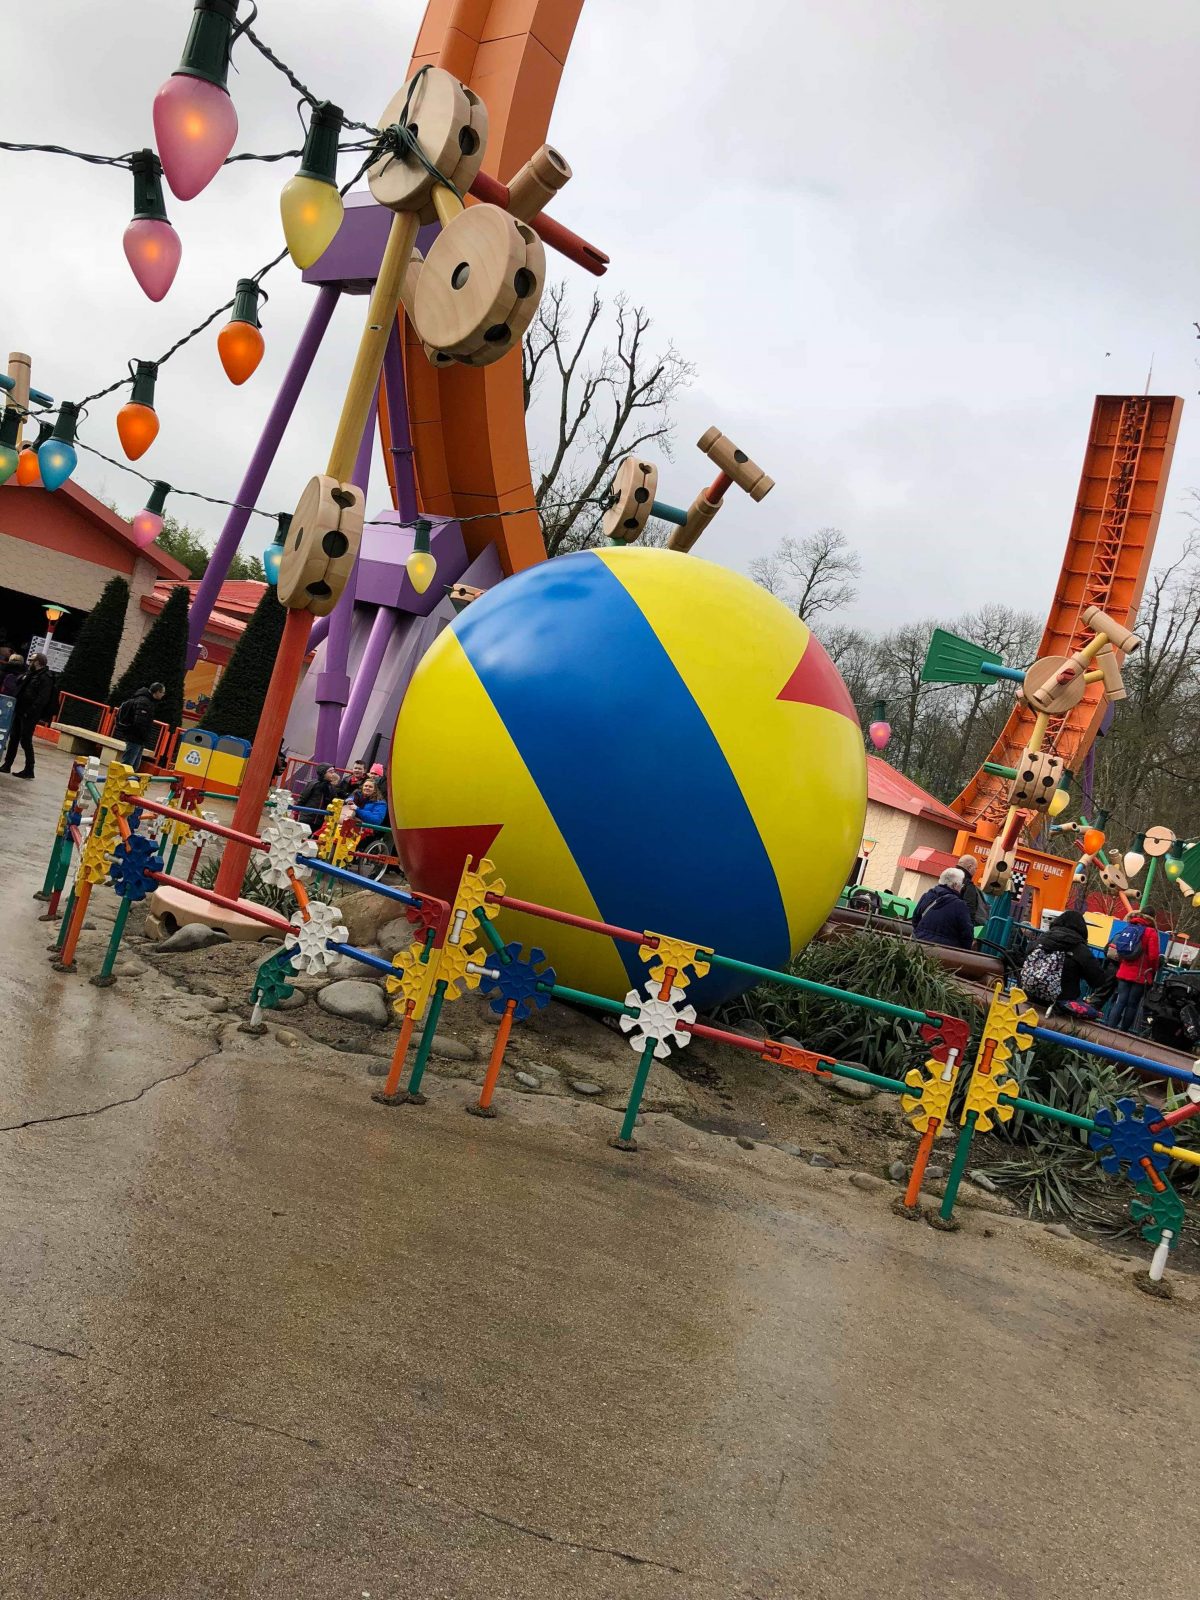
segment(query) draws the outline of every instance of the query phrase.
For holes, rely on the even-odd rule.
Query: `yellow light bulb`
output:
[[[1062,814],[1070,804],[1070,791],[1060,788],[1055,791],[1049,803],[1049,814],[1052,818],[1056,818]]]
[[[342,198],[334,185],[311,177],[296,175],[285,184],[280,196],[281,215],[287,248],[295,264],[302,269],[311,266],[321,257],[340,229],[344,213]]]
[[[414,550],[406,560],[406,571],[414,589],[420,594],[426,593],[436,574],[437,566],[435,558],[428,552]]]

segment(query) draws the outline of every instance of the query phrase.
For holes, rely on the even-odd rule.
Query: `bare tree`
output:
[[[795,611],[802,620],[811,621],[815,616],[840,610],[854,599],[857,593],[857,580],[861,573],[861,561],[842,531],[832,527],[823,527],[807,538],[784,537],[774,551],[751,561],[749,570],[752,578]]]
[[[652,444],[668,461],[672,456],[672,408],[680,390],[690,383],[695,369],[670,343],[657,351],[648,337],[652,322],[646,310],[619,294],[612,303],[613,340],[602,342],[605,302],[595,293],[576,333],[565,283],[549,285],[522,347],[525,408],[546,424],[550,440],[547,456],[538,462],[539,476],[535,493],[549,557],[599,543],[603,493],[620,458]],[[642,541],[663,544],[666,534],[660,529],[647,529]]]

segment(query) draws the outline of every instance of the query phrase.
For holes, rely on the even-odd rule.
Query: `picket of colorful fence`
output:
[[[747,1051],[765,1062],[825,1079],[841,1077],[899,1097],[900,1109],[920,1137],[905,1194],[894,1203],[898,1213],[949,1231],[974,1137],[1022,1112],[1072,1126],[1085,1134],[1106,1172],[1125,1177],[1136,1190],[1130,1213],[1154,1251],[1149,1278],[1156,1285],[1180,1239],[1185,1209],[1165,1174],[1172,1160],[1200,1167],[1200,1154],[1170,1142],[1174,1127],[1200,1112],[1200,1074],[1120,1052],[1122,1060],[1184,1083],[1188,1101],[1169,1112],[1125,1098],[1087,1118],[1023,1097],[1012,1064],[1040,1038],[1099,1055],[1113,1053],[1084,1039],[1042,1028],[1022,991],[996,984],[974,1055],[968,1060],[971,1028],[965,1019],[912,1008],[749,963],[673,936],[625,928],[511,897],[489,861],[467,859],[453,901],[380,883],[346,866],[354,845],[335,812],[317,842],[309,826],[289,815],[289,792],[275,791],[260,837],[239,833],[191,810],[157,802],[147,794],[151,781],[113,762],[102,788],[82,761],[72,769],[41,897],[50,897],[52,916],[74,849],[80,862],[55,946],[56,969],[73,972],[78,936],[92,887],[107,877],[122,900],[100,972],[92,982],[109,984],[130,906],[164,883],[258,921],[283,938],[283,946],[258,966],[252,990],[252,1026],[290,994],[296,973],[318,974],[343,955],[383,974],[401,1025],[385,1084],[371,1098],[387,1108],[426,1103],[421,1087],[444,1008],[472,991],[485,994],[499,1020],[480,1095],[467,1109],[478,1116],[495,1116],[494,1096],[512,1029],[556,998],[615,1017],[638,1056],[620,1130],[608,1141],[618,1151],[636,1152],[635,1129],[651,1066],[699,1038]],[[793,1044],[719,1029],[700,1022],[686,990],[714,966],[915,1024],[929,1054],[902,1082]],[[493,923],[504,909],[635,946],[646,977],[620,1000],[560,985],[543,949],[506,941]],[[192,834],[242,842],[256,853],[264,882],[291,890],[296,909],[288,919],[245,900],[235,901],[172,876],[175,854]],[[316,874],[402,904],[413,927],[413,942],[390,961],[352,945],[336,905],[310,899],[304,883]],[[961,1082],[955,1148],[940,1205],[934,1213],[919,1204],[933,1142],[952,1131],[951,1103]],[[422,1029],[406,1085],[400,1083],[417,1024]],[[160,821],[157,839],[138,831],[148,817]],[[95,803],[90,825],[82,812],[85,796]]]

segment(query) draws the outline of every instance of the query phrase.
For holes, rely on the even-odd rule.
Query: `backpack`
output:
[[[1122,926],[1116,934],[1112,942],[1119,956],[1125,959],[1136,959],[1143,949],[1145,928],[1141,925],[1129,923]]]
[[[1061,991],[1066,956],[1064,950],[1054,950],[1038,947],[1030,951],[1023,964],[1020,976],[1020,987],[1031,1001],[1044,1006],[1052,1005],[1058,998]]]
[[[115,725],[118,731],[132,732],[136,730],[140,717],[140,706],[135,697],[130,697],[118,707]]]

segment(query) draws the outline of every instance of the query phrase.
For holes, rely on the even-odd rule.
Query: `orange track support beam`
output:
[[[1184,401],[1171,396],[1101,396],[1096,398],[1077,502],[1059,580],[1037,655],[1070,655],[1091,637],[1081,620],[1084,611],[1094,604],[1132,629],[1150,567]],[[1105,711],[1100,683],[1091,685],[1080,704],[1065,717],[1053,718],[1043,749],[1062,758],[1069,770],[1076,771],[1094,742]],[[1007,782],[981,768],[951,804],[968,828],[1001,823],[1007,810]],[[1018,702],[988,757],[988,763],[1014,767],[1033,732],[1034,712]]]

